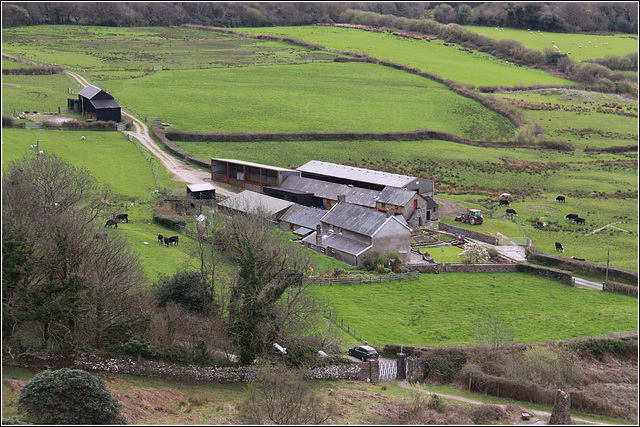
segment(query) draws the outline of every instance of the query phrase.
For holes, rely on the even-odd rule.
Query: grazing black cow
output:
[[[158,237],[158,241],[162,244],[163,242],[163,238],[165,237],[161,234],[158,234],[157,239]]]
[[[117,227],[118,221],[117,221],[114,219],[110,219],[105,223],[105,227],[108,227],[115,226],[116,229]]]
[[[508,209],[507,208],[506,213],[512,215],[517,215],[517,212],[513,209]]]
[[[573,221],[578,224],[583,224],[583,225],[585,224],[585,220],[584,218],[580,218],[578,217],[573,220]]]
[[[565,196],[558,196],[557,198],[556,196],[556,201],[559,202],[565,203],[563,202],[567,201],[565,200]]]
[[[107,233],[97,233],[94,235],[94,239],[105,240],[107,239],[108,235]]]
[[[565,216],[565,220],[569,219],[574,220],[574,219],[579,217],[578,216],[577,214],[569,214]]]
[[[557,251],[562,251],[563,253],[565,252],[563,247],[561,243],[557,242],[555,242],[555,246]]]
[[[510,206],[510,204],[509,200],[505,199],[501,199],[500,201],[499,199],[499,206],[505,205]]]
[[[571,256],[572,259],[579,261],[585,261],[585,259],[577,258],[575,256]]]
[[[173,236],[171,237],[165,237],[163,238],[164,242],[167,247],[171,244],[173,244],[178,245],[179,239],[179,237],[177,236]]]
[[[127,224],[128,222],[128,214],[119,214],[115,216],[116,221],[117,220],[124,220]]]

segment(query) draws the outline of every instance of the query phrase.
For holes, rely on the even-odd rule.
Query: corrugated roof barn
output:
[[[80,113],[86,118],[102,121],[110,121],[121,122],[121,108],[117,101],[112,96],[96,86],[88,85],[78,93],[78,99],[68,99],[68,109],[75,112]]]

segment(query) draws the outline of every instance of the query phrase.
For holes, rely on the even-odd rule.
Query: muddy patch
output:
[[[546,206],[527,206],[526,209],[528,210],[540,212],[549,213],[553,213],[559,211],[555,208]]]

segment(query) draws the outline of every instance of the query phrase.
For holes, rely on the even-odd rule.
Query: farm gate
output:
[[[379,381],[383,382],[396,380],[398,371],[398,364],[396,360],[379,360]]]

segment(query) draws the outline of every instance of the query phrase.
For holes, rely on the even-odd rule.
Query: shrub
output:
[[[3,115],[2,118],[2,127],[12,127],[14,124],[14,118],[10,116]]]
[[[520,376],[543,386],[549,385],[562,386],[569,384],[576,384],[580,378],[580,373],[576,356],[560,348],[550,348],[542,346],[533,346],[524,351],[521,363],[519,367],[520,371]]]
[[[502,407],[495,405],[486,404],[482,404],[474,408],[471,413],[472,418],[475,424],[485,425],[494,424],[497,422],[499,422],[507,417],[507,412]]]
[[[584,353],[590,353],[596,355],[601,355],[608,352],[623,356],[630,350],[637,346],[637,341],[633,340],[609,339],[589,339],[585,341],[578,341],[567,344],[564,345],[567,347],[572,348]]]
[[[20,409],[26,411],[30,417],[40,423],[51,424],[126,424],[125,418],[121,416],[118,402],[106,388],[104,381],[82,370],[64,368],[56,371],[43,371],[39,373],[26,383],[21,392],[18,399],[18,405]]]
[[[435,349],[424,354],[423,359],[425,362],[425,378],[433,379],[442,383],[447,383],[451,382],[457,378],[462,368],[467,363],[467,356],[465,352],[461,350],[453,348]]]
[[[172,302],[177,304],[184,308],[193,312],[203,314],[207,313],[209,302],[202,280],[200,273],[196,271],[181,270],[177,272],[172,276],[161,276],[158,281],[154,283],[153,290],[158,306],[163,307]]]

